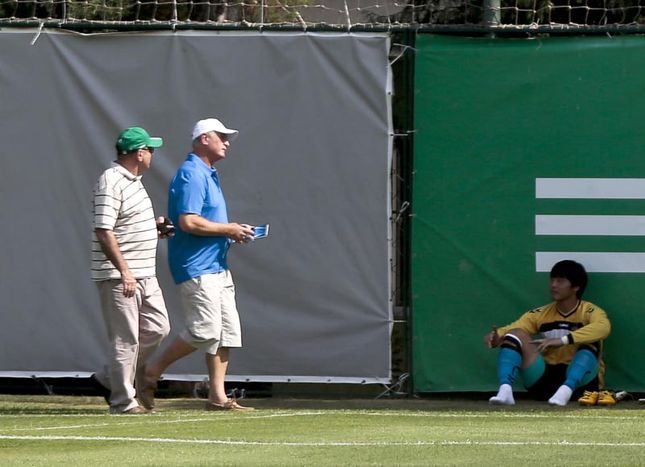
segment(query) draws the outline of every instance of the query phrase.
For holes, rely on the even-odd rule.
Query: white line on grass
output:
[[[271,418],[307,416],[346,415],[354,416],[359,415],[379,417],[419,417],[442,418],[488,418],[495,417],[525,419],[553,419],[616,420],[642,420],[643,416],[611,415],[613,414],[599,415],[592,414],[595,409],[558,413],[559,409],[548,410],[542,414],[523,413],[518,411],[514,412],[506,412],[502,410],[492,410],[485,412],[437,412],[432,410],[406,411],[380,411],[332,409],[332,410],[268,413],[242,414],[236,413],[212,412],[212,416],[195,418],[180,418],[173,420],[164,420],[164,416],[177,416],[177,413],[161,412],[142,418],[129,418],[125,416],[102,414],[56,414],[56,418],[102,418],[100,419],[119,417],[128,418],[128,422],[108,423],[113,425],[148,424],[151,420],[155,423],[176,423],[210,421],[215,419],[222,420],[225,416],[227,421],[239,421]],[[18,415],[3,415],[4,419],[13,418],[23,420],[29,418],[51,418],[52,414],[22,414]],[[97,426],[103,426],[103,424],[78,425],[79,428]],[[56,429],[56,427],[40,429]],[[63,426],[57,428],[67,428]]]
[[[148,425],[152,421],[156,424],[164,424],[189,423],[207,421],[214,421],[213,417],[203,418],[184,418],[173,420],[166,420],[158,418],[158,415],[153,415],[149,418],[146,417],[133,419],[131,418],[127,421],[112,423],[101,423],[54,426],[44,427],[5,428],[5,430],[14,431],[37,431],[56,430],[88,428],[95,428],[109,426],[119,426]],[[250,419],[254,420],[281,417],[305,416],[312,415],[319,415],[323,412],[302,412],[298,413],[283,413],[260,415],[244,415],[237,417],[226,418],[227,422],[235,421],[236,420],[241,421],[246,419]],[[223,420],[218,417],[217,420]]]
[[[630,442],[620,443],[598,442],[577,442],[564,440],[556,441],[484,441],[466,440],[456,441],[452,440],[389,442],[293,442],[271,441],[224,440],[204,439],[148,438],[134,437],[112,437],[98,436],[94,437],[84,436],[34,436],[0,435],[0,439],[35,441],[87,441],[144,442],[155,443],[188,444],[237,445],[276,446],[311,447],[340,446],[356,447],[367,446],[381,446],[385,447],[394,446],[552,446],[593,447],[645,447],[645,442]]]
[[[293,417],[291,416],[310,415],[337,414],[346,411],[340,410],[324,410],[300,412],[291,411],[279,412],[279,410],[290,410],[288,409],[263,409],[255,414],[251,413],[229,412],[225,411],[217,412],[207,412],[203,410],[184,409],[164,409],[148,416],[150,417],[181,416],[191,413],[208,413],[218,418],[228,415],[235,419],[252,418]],[[105,413],[91,414],[84,413],[72,414],[50,414],[44,413],[32,414],[28,413],[10,414],[2,414],[3,419],[15,418],[19,419],[32,418],[50,418],[54,416],[57,418],[107,418],[122,417],[122,415],[109,414],[107,411]],[[275,411],[275,413],[268,414],[264,412]],[[178,414],[178,410],[182,410],[183,414]],[[357,413],[355,411],[350,413]]]
[[[546,409],[544,414],[539,414],[523,413],[518,411],[510,412],[505,412],[501,406],[499,410],[491,409],[490,411],[474,413],[470,412],[455,412],[451,413],[437,412],[432,411],[432,409],[415,412],[393,412],[383,411],[379,412],[365,411],[348,411],[347,414],[353,416],[360,415],[380,417],[419,417],[442,418],[489,418],[494,417],[509,418],[552,419],[564,418],[566,419],[603,420],[642,420],[644,416],[627,416],[605,415],[586,415],[597,409],[581,410],[574,412],[560,412],[561,408],[552,408]],[[328,414],[332,413],[341,414],[345,411],[335,411],[333,412],[324,412]]]

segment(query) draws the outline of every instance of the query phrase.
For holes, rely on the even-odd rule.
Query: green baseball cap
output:
[[[163,139],[159,137],[151,137],[146,130],[140,127],[130,127],[121,132],[117,139],[116,146],[117,151],[121,154],[126,154],[142,148],[148,147],[157,148],[163,146]]]

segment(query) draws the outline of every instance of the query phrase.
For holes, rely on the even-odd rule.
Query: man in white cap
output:
[[[141,181],[142,173],[150,167],[153,151],[163,145],[162,138],[150,137],[147,131],[139,127],[132,127],[123,131],[118,137],[116,145],[117,161],[100,176],[94,188],[93,211],[92,278],[97,284],[111,348],[109,362],[104,370],[93,375],[93,380],[111,393],[105,396],[110,405],[110,412],[114,414],[140,414],[148,412],[137,401],[134,387],[135,379],[140,383],[143,378],[143,366],[147,358],[157,349],[163,338],[168,335],[170,328],[164,299],[156,277],[156,259],[157,239],[166,237],[161,232],[164,218],[155,219],[152,203]]]
[[[146,367],[146,382],[139,401],[148,409],[154,408],[154,392],[157,381],[167,367],[177,360],[197,350],[204,351],[209,377],[209,400],[206,405],[206,410],[224,410],[245,411],[252,410],[227,397],[224,385],[229,356],[229,348],[241,347],[241,326],[235,300],[234,284],[226,260],[228,249],[233,242],[242,244],[252,240],[254,233],[250,225],[229,222],[223,194],[214,164],[225,158],[230,144],[238,135],[238,131],[227,128],[217,119],[207,118],[196,123],[192,133],[192,149],[172,180],[169,191],[169,217],[178,228],[176,234],[169,243],[169,264],[174,281],[178,284],[185,317],[185,328],[155,361]]]

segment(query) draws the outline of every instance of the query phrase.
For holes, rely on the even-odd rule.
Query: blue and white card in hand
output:
[[[269,233],[269,224],[265,224],[261,225],[255,226],[253,228],[254,234],[253,238],[254,240],[262,238],[267,237]]]

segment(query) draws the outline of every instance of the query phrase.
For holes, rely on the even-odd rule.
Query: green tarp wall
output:
[[[607,383],[608,388],[636,391],[645,391],[645,162],[645,37],[513,39],[451,38],[421,35],[417,39],[412,241],[413,381],[416,392],[457,391],[488,391],[497,388],[495,366],[496,352],[484,348],[483,336],[494,325],[507,324],[523,312],[550,301],[547,272],[555,261],[564,258],[579,259],[590,270],[590,283],[584,297],[607,310],[614,329],[606,343]]]

